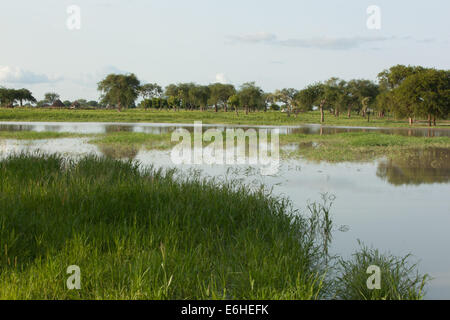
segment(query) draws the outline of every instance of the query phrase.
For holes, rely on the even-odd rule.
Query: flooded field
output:
[[[335,196],[332,212],[336,231],[332,244],[333,253],[349,256],[357,247],[357,239],[366,244],[397,255],[412,253],[420,265],[421,272],[428,273],[434,279],[428,289],[427,298],[450,299],[450,256],[448,252],[450,215],[450,150],[446,148],[430,148],[406,154],[400,159],[381,158],[371,162],[344,162],[338,163],[310,162],[300,158],[281,160],[278,174],[270,176],[262,176],[257,167],[245,165],[236,166],[222,165],[183,165],[177,166],[181,174],[189,174],[194,170],[203,175],[223,179],[238,179],[254,187],[264,184],[268,188],[272,188],[274,194],[288,197],[301,212],[309,201],[320,200],[321,194],[327,193]],[[127,148],[117,148],[92,144],[88,138],[61,138],[63,139],[31,140],[0,139],[0,158],[14,153],[29,152],[59,153],[71,158],[75,158],[89,154],[106,155],[115,158],[137,160],[144,166],[151,165],[166,168],[174,167],[169,151],[151,150],[134,146]],[[105,133],[125,131],[158,134],[169,133],[178,128],[192,129],[192,125],[75,123],[0,123],[0,131],[21,131],[87,133]],[[307,134],[332,134],[342,132],[371,131],[410,136],[450,136],[450,130],[349,128],[310,126],[280,128],[280,134],[302,133]],[[292,143],[283,148],[292,149],[306,147]],[[206,126],[222,129],[227,127],[221,126]]]

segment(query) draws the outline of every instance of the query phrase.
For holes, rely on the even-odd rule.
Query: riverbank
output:
[[[409,268],[408,261],[363,248],[352,260],[346,261],[327,256],[327,243],[333,229],[330,208],[325,202],[310,206],[308,214],[298,214],[286,199],[275,197],[260,189],[254,190],[236,182],[220,183],[193,177],[187,179],[176,177],[175,172],[139,168],[136,164],[104,158],[86,157],[75,163],[57,156],[32,156],[22,155],[0,160],[0,239],[2,246],[0,253],[0,298],[5,299],[324,299],[328,298],[349,299],[422,299],[426,277],[415,275],[416,267]],[[368,265],[376,263],[383,273],[381,290],[369,290],[366,285]],[[67,290],[67,267],[77,265],[81,273],[81,290]]]
[[[16,108],[12,109],[4,108],[0,108],[0,121],[28,121],[32,122],[41,121],[70,122],[125,122],[172,123],[193,123],[196,121],[201,121],[205,124],[224,124],[247,125],[285,125],[320,124],[320,112],[316,111],[301,113],[296,117],[292,114],[289,118],[285,113],[271,111],[267,112],[253,112],[247,115],[241,111],[238,116],[235,112],[191,111],[165,111],[134,109],[127,109],[120,112],[116,110],[77,110],[38,108]],[[354,113],[350,119],[344,115],[337,117],[331,114],[326,114],[324,125],[349,126],[362,126],[400,128],[410,127],[407,120],[401,119],[394,119],[389,117],[379,118],[372,116],[369,123],[368,119]],[[438,121],[437,128],[450,128],[450,120]],[[428,123],[424,120],[413,124],[412,128],[428,127]]]

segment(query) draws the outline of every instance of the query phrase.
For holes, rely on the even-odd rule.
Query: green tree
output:
[[[87,105],[91,107],[98,107],[98,105],[99,105],[97,101],[93,100],[91,100],[87,102]]]
[[[23,89],[16,90],[16,98],[19,102],[21,107],[23,106],[23,101],[27,101],[35,104],[36,100],[28,89],[22,88]]]
[[[325,87],[324,83],[316,83],[308,86],[304,89],[299,92],[297,100],[298,100],[303,109],[311,110],[314,106],[318,106],[321,113],[321,123],[324,123],[325,120],[324,115],[324,107],[326,102]]]
[[[243,84],[240,89],[238,93],[240,104],[245,110],[247,116],[250,109],[255,110],[259,108],[263,108],[265,105],[264,101],[263,90],[255,85],[255,82],[249,82]]]
[[[400,85],[405,79],[411,75],[422,72],[425,68],[418,66],[411,66],[397,65],[385,70],[378,74],[379,83],[382,90],[386,90],[390,91],[400,86]]]
[[[419,116],[428,117],[429,126],[432,126],[432,120],[435,126],[437,118],[445,119],[448,115],[450,110],[450,71],[431,69],[426,70],[412,75],[406,78],[399,87],[393,91],[398,100],[399,104],[397,111],[401,114],[410,118],[410,124],[412,124],[411,119],[415,116]]]
[[[210,105],[214,105],[215,109],[215,112],[218,112],[218,108],[219,106],[223,106],[224,111],[227,112],[228,110],[228,99],[233,95],[237,92],[236,91],[233,85],[227,84],[218,83],[214,83],[209,85],[210,94],[209,101],[208,101]]]
[[[208,102],[210,98],[210,88],[211,87],[207,86],[196,85],[190,88],[190,101],[192,101],[195,106],[200,108],[200,111],[202,111],[208,106]]]
[[[112,105],[117,107],[118,111],[120,112],[122,108],[127,108],[133,106],[139,94],[140,82],[134,74],[123,75],[119,74],[110,74],[102,81],[98,83],[98,89],[101,93],[101,98],[102,102],[108,105]]]
[[[294,110],[297,105],[297,100],[296,98],[298,94],[298,90],[297,90],[293,88],[287,88],[280,90],[276,90],[273,94],[274,97],[276,102],[279,102],[285,104],[287,108],[287,116],[290,117],[290,115]]]
[[[232,94],[234,95],[230,96],[227,102],[231,107],[233,107],[236,113],[236,115],[239,115],[238,110],[238,109],[240,105],[239,95],[237,94]]]
[[[369,80],[351,80],[348,84],[348,90],[350,94],[351,98],[349,100],[352,109],[356,109],[357,112],[361,113],[362,116],[365,117],[367,112],[367,108],[375,103],[377,97],[379,93],[379,86],[373,82]]]
[[[6,88],[0,87],[0,102],[1,106],[6,107],[13,107],[15,100],[16,102],[17,96],[16,90],[12,89],[8,89]]]
[[[404,98],[400,96],[396,90],[408,77],[422,72],[426,70],[424,67],[418,66],[414,66],[396,65],[378,74],[380,97],[376,99],[377,109],[382,112],[386,112],[386,109],[398,116],[408,116],[410,125],[412,125],[414,112],[412,109],[412,105],[405,104]]]
[[[142,85],[139,89],[139,92],[143,99],[151,99],[155,97],[159,98],[160,97],[162,96],[163,92],[162,87],[155,83],[148,83],[150,84],[146,84]]]
[[[60,99],[60,95],[56,93],[52,92],[48,92],[50,93],[45,93],[44,98],[44,100],[48,102],[49,104],[53,104],[56,100]]]

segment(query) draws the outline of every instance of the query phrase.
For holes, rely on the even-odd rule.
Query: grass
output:
[[[322,161],[333,162],[360,161],[369,161],[388,156],[389,158],[398,157],[410,152],[433,148],[450,148],[450,137],[437,137],[433,138],[423,137],[412,137],[371,132],[355,132],[353,133],[341,133],[330,135],[312,135],[296,134],[280,136],[280,144],[285,145],[290,144],[296,146],[296,150],[289,150],[285,156],[292,157],[300,156],[308,160],[318,162]]]
[[[293,210],[288,200],[272,196],[262,189],[253,190],[236,182],[220,183],[193,176],[188,179],[177,177],[175,172],[141,168],[136,163],[119,161],[106,158],[87,157],[75,162],[53,155],[14,155],[0,161],[0,299],[320,299],[336,296],[325,262],[329,259],[323,246],[322,235],[328,240],[331,222],[327,206],[310,206],[310,218]],[[81,290],[70,291],[66,289],[67,267],[77,265],[81,270]],[[388,286],[401,287],[408,283],[401,277]]]
[[[72,133],[47,132],[22,131],[0,131],[0,139],[5,139],[26,140],[30,140],[53,139],[64,138],[77,137],[81,137],[84,135]]]
[[[259,125],[289,125],[312,124],[320,123],[320,113],[316,111],[298,114],[298,117],[292,116],[288,118],[286,114],[279,112],[253,112],[247,115],[241,112],[238,117],[234,112],[219,112],[207,111],[203,112],[197,111],[165,111],[134,109],[130,109],[119,112],[115,110],[76,110],[36,108],[17,108],[12,109],[6,108],[0,108],[0,121],[49,121],[62,122],[66,121],[77,122],[141,122],[164,123],[192,123],[195,121],[201,121],[205,124],[236,124]],[[408,121],[403,119],[398,120],[388,117],[380,119],[373,117],[369,123],[367,119],[355,114],[350,119],[345,116],[336,117],[327,113],[325,125],[353,126],[396,127],[409,127]],[[438,127],[450,127],[449,121],[438,121]],[[415,123],[414,127],[426,127],[427,123],[423,121]]]
[[[67,162],[56,156],[33,157],[20,156],[4,160],[0,165],[1,196],[0,203],[0,236],[2,244],[0,286],[0,298],[24,299],[208,299],[241,298],[245,299],[274,298],[308,299],[321,297],[322,270],[316,265],[315,250],[311,240],[300,237],[306,228],[306,221],[289,214],[287,203],[267,196],[263,191],[251,193],[242,187],[222,185],[197,179],[189,181],[176,180],[171,172],[165,173],[150,169],[141,172],[136,165],[107,159],[86,158],[77,163]],[[66,268],[71,265],[80,265],[82,277],[82,291],[69,291],[65,288]]]
[[[170,148],[176,144],[171,142],[171,134],[149,134],[145,133],[125,132],[115,132],[106,134],[97,135],[90,140],[90,143],[106,146],[115,147],[127,146],[132,147],[139,148],[144,147],[147,149],[155,149],[164,150]]]
[[[341,259],[340,264],[342,271],[337,280],[337,298],[347,300],[422,300],[425,294],[424,290],[425,286],[429,279],[428,275],[421,275],[417,272],[416,265],[409,262],[410,255],[401,258],[388,254],[383,254],[378,250],[361,245],[361,249],[353,255],[352,260],[346,261]],[[368,268],[371,266],[377,266],[381,272],[379,290],[369,290],[366,282],[369,274],[370,276],[374,272]]]

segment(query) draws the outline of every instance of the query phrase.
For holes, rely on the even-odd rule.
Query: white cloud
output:
[[[237,42],[257,43],[266,42],[276,41],[278,37],[274,34],[265,32],[260,32],[258,33],[241,35],[239,36],[229,36],[230,40]]]
[[[256,44],[260,43],[264,44],[282,46],[290,47],[311,48],[330,50],[341,50],[357,48],[366,43],[381,42],[394,39],[394,37],[386,37],[382,36],[376,37],[364,37],[360,36],[335,38],[329,37],[299,38],[284,39],[286,40],[279,39],[277,35],[265,32],[259,32],[261,33],[250,34],[239,36],[230,36],[229,39],[235,43],[243,43]]]
[[[225,84],[229,83],[229,81],[224,73],[218,73],[215,78],[216,80],[216,82],[220,83]]]
[[[61,77],[55,77],[49,76],[45,74],[37,73],[17,67],[4,66],[0,66],[0,82],[16,84],[34,84],[55,82],[61,80]]]

